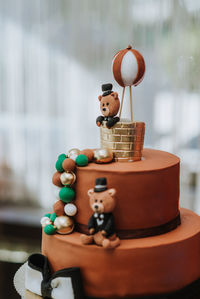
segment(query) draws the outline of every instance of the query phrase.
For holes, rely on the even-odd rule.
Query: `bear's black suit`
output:
[[[120,120],[119,117],[115,117],[111,116],[108,117],[100,116],[96,119],[96,123],[100,122],[98,123],[102,124],[103,121],[107,121],[106,124],[107,128],[111,128],[113,126]]]
[[[108,237],[114,234],[115,230],[114,223],[114,217],[112,213],[94,213],[91,217],[88,224],[88,228],[89,230],[93,228],[95,229],[95,232],[93,233],[96,233],[103,230],[106,231],[107,235],[105,236]]]

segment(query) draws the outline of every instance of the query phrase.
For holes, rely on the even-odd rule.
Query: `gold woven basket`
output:
[[[128,122],[122,121],[117,123],[109,130],[106,126],[106,122],[104,122],[100,128],[100,132],[101,148],[107,148],[112,150],[114,156],[114,160],[121,162],[133,161],[137,161],[141,160],[144,141],[145,131],[145,122]]]

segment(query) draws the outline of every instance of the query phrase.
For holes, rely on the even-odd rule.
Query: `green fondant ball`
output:
[[[56,230],[54,226],[50,224],[48,226],[47,224],[44,228],[44,232],[48,235],[51,235],[55,233]]]
[[[43,216],[46,217],[50,218],[51,217],[51,213],[48,213]]]
[[[75,161],[78,166],[87,166],[88,164],[88,160],[87,156],[86,156],[82,154],[78,155]]]
[[[54,212],[53,212],[50,217],[50,219],[53,223],[54,222],[57,216]]]
[[[72,188],[68,187],[64,187],[60,190],[59,195],[60,199],[64,202],[67,203],[71,202],[74,198],[75,196],[75,192]]]
[[[57,171],[60,172],[64,172],[64,170],[62,166],[62,164],[64,160],[65,159],[58,159],[55,166]]]
[[[60,154],[58,157],[58,159],[64,159],[62,160],[66,159],[66,155],[63,153],[64,154]]]

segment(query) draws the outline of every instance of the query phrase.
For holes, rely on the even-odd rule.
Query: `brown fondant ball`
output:
[[[87,156],[89,162],[91,162],[93,160],[94,156],[94,151],[90,149],[85,149],[81,151],[80,154],[82,154],[86,156]]]
[[[62,182],[61,184],[60,178],[61,172],[60,174],[57,170],[57,172],[55,172],[52,178],[52,180],[53,184],[59,187],[63,187]]]
[[[60,200],[59,200],[54,204],[53,209],[54,211],[57,216],[61,216],[65,215],[64,206],[66,205]]]
[[[70,172],[74,170],[76,165],[74,160],[70,159],[72,158],[68,158],[64,160],[62,164],[63,169],[67,172],[67,171]]]

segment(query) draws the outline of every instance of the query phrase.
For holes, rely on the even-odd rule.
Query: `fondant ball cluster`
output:
[[[69,150],[67,154],[60,154],[57,159],[55,166],[57,171],[53,176],[52,181],[54,185],[61,188],[59,192],[59,200],[55,202],[53,208],[54,212],[45,215],[41,220],[41,224],[44,229],[44,232],[49,235],[53,234],[57,232],[61,234],[67,234],[73,231],[74,225],[74,221],[72,217],[76,215],[77,211],[77,206],[73,203],[75,199],[75,191],[73,187],[76,181],[76,167],[83,167],[87,166],[90,162],[94,161],[96,163],[110,163],[113,159],[113,155],[111,151],[107,149],[98,149],[94,150],[88,149],[81,150],[74,148]]]
[[[51,235],[55,233],[56,232],[60,234],[68,234],[72,232],[74,228],[74,222],[71,216],[73,216],[76,214],[77,210],[76,206],[70,203],[68,208],[68,204],[66,204],[64,212],[65,210],[66,215],[56,215],[56,213],[55,212],[46,214],[41,219],[41,224],[44,229],[44,232],[49,235]]]
[[[54,206],[54,211],[60,216],[65,214],[70,216],[74,216],[77,212],[76,206],[71,202],[75,200],[75,192],[73,186],[76,181],[76,176],[75,174],[76,166],[82,167],[87,166],[89,162],[93,160],[94,156],[93,150],[87,149],[81,151],[78,149],[74,148],[69,150],[67,154],[63,154],[59,155],[55,165],[57,171],[54,175],[52,180],[55,185],[61,188],[59,194],[60,202],[57,202]],[[66,206],[63,204],[67,204]]]

